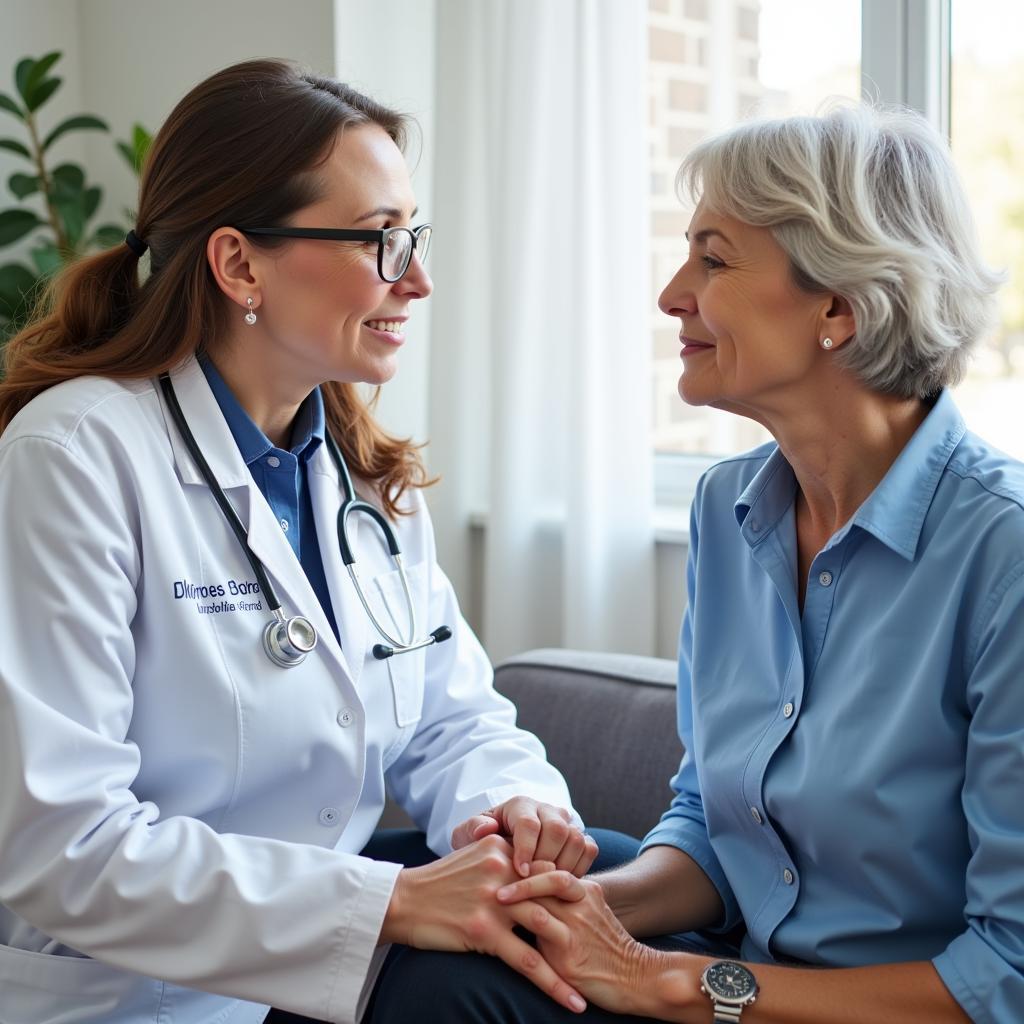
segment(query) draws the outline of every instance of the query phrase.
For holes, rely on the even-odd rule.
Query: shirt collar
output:
[[[850,525],[856,525],[870,533],[908,560],[914,559],[924,521],[950,457],[966,432],[965,423],[948,390],[942,390],[930,411],[881,481],[857,511]]]
[[[777,446],[773,446],[767,459],[737,500],[734,506],[737,521],[752,542],[756,542],[777,524],[779,520],[792,504],[796,491],[796,479],[789,464]]]
[[[949,459],[967,429],[950,393],[943,389],[930,411],[883,478],[851,519],[830,541],[830,545],[840,542],[855,525],[866,531],[908,560],[914,558],[925,518]],[[797,488],[795,474],[780,450],[776,446],[736,502],[734,508],[738,523],[752,545],[773,527],[792,504]]]
[[[201,358],[200,364],[245,463],[250,465],[275,448],[273,444],[251,419],[209,358]],[[316,388],[300,406],[293,427],[290,451],[303,463],[308,460],[325,439],[325,410],[320,389]]]
[[[291,451],[303,462],[307,462],[324,441],[326,428],[324,404],[320,388],[316,387],[310,394],[300,407],[293,425]]]

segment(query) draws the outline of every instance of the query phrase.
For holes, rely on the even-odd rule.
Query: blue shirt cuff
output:
[[[977,931],[969,930],[954,940],[932,962],[941,979],[952,995],[975,1024],[1019,1024],[1021,1008],[1024,1004],[1024,975],[991,945]]]

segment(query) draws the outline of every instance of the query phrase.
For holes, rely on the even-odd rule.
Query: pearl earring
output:
[[[832,348],[834,343],[832,339],[828,337],[821,340],[820,344],[822,348],[828,350]]]
[[[257,316],[253,308],[253,299],[251,296],[247,298],[248,311],[244,317],[245,322],[250,326],[254,325],[257,320]]]

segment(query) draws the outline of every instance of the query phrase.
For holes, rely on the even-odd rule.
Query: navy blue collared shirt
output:
[[[644,845],[673,845],[692,856],[717,887],[727,911],[723,925],[746,922],[745,957],[754,961],[796,960],[834,967],[929,959],[973,1022],[1018,1023],[1024,1014],[1024,467],[967,431],[949,393],[943,393],[889,471],[849,522],[834,534],[812,561],[802,613],[798,603],[794,471],[774,443],[712,467],[701,480],[692,506],[687,608],[681,642],[677,717],[686,753],[673,784],[675,799]]]
[[[293,427],[289,451],[277,448],[251,419],[210,360],[202,359],[200,364],[242,456],[255,482],[273,511],[324,610],[336,637],[338,633],[317,536],[308,483],[308,464],[312,456],[324,441],[326,428],[323,400],[318,388],[311,393],[299,408]]]

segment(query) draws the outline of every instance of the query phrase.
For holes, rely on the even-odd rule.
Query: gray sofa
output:
[[[527,652],[498,665],[495,671],[495,687],[517,706],[519,724],[542,739],[549,759],[567,778],[574,804],[588,825],[611,828],[642,838],[668,806],[672,794],[668,784],[678,767],[682,751],[676,731],[675,693],[676,663],[670,660],[615,654],[601,654],[562,649],[544,649]],[[389,806],[381,825],[394,828],[409,823],[398,809]]]
[[[668,806],[672,795],[668,782],[679,766],[682,749],[676,730],[676,663],[668,660],[617,654],[602,654],[560,649],[528,651],[501,664],[495,670],[495,687],[517,706],[519,724],[542,739],[549,759],[566,777],[574,803],[587,825],[611,828],[642,838]]]

